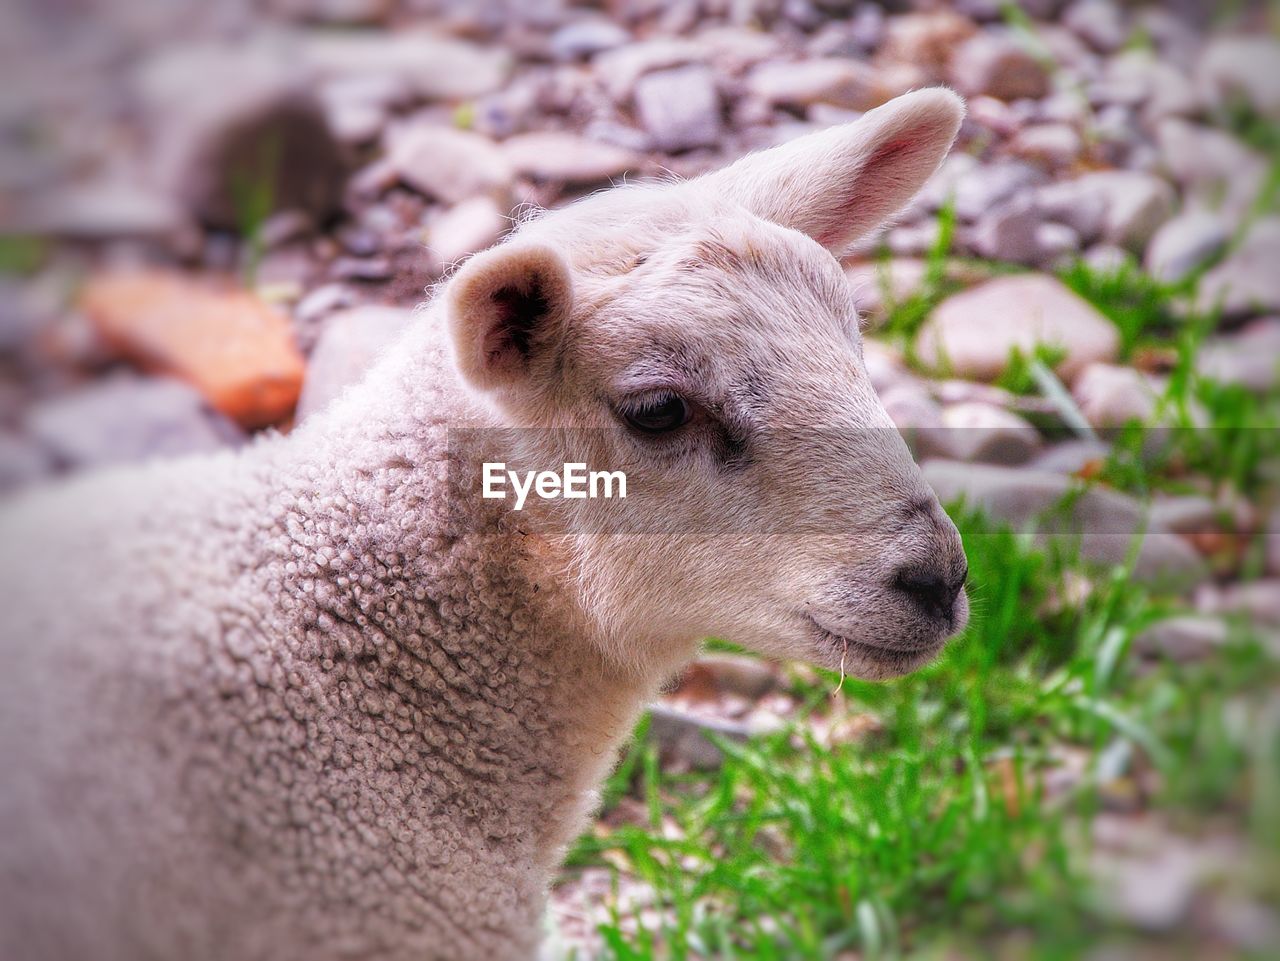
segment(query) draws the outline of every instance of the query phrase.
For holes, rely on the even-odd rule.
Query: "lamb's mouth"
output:
[[[819,644],[819,649],[829,651],[834,661],[846,661],[852,665],[854,659],[876,665],[878,671],[897,674],[913,671],[934,659],[949,638],[945,635],[923,645],[907,647],[879,644],[853,639],[830,630],[822,625],[811,615],[804,615]]]

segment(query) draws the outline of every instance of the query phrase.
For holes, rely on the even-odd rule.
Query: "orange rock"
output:
[[[122,356],[143,369],[177,376],[195,386],[214,407],[248,429],[276,424],[293,412],[302,384],[306,364],[293,339],[288,318],[247,291],[211,285],[176,273],[154,271],[100,275],[87,282],[80,304],[103,338]]]

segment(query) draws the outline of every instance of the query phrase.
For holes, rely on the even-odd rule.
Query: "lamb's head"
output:
[[[650,667],[674,663],[698,636],[722,636],[756,649],[877,678],[909,670],[929,660],[967,617],[965,558],[958,534],[923,479],[868,381],[854,301],[835,254],[904,205],[945,156],[962,118],[962,103],[947,90],[927,90],[901,97],[853,122],[753,155],[719,172],[686,183],[618,188],[526,224],[509,242],[471,260],[452,281],[446,295],[456,360],[466,382],[489,398],[507,424],[530,426],[543,467],[571,460],[627,473],[628,499],[561,512],[583,603],[612,655]]]

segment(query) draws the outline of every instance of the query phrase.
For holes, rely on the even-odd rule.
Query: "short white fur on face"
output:
[[[625,465],[635,498],[609,506],[612,534],[567,514],[559,520],[581,573],[582,603],[612,656],[645,670],[678,660],[690,639],[715,634],[770,653],[803,658],[871,677],[903,672],[927,661],[966,618],[963,547],[872,390],[863,365],[856,313],[836,254],[905,205],[936,168],[956,135],[964,107],[949,90],[931,89],[900,97],[860,119],[745,158],[722,171],[685,183],[616,189],[528,222],[508,243],[465,264],[446,293],[455,357],[465,380],[492,400],[510,425],[602,430],[545,435],[543,457]],[[627,425],[626,411],[656,398],[676,397],[689,411],[689,422],[667,436],[643,436]]]

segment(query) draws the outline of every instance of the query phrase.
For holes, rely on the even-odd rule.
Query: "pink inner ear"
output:
[[[913,184],[916,180],[911,154],[919,151],[924,141],[917,137],[900,136],[881,143],[857,168],[851,180],[851,185],[828,216],[825,226],[813,234],[815,241],[827,247],[834,247],[850,234],[873,228],[909,198],[902,195],[907,184]],[[869,221],[863,228],[855,228],[852,224],[863,219]],[[862,217],[854,217],[854,210],[862,212]]]

